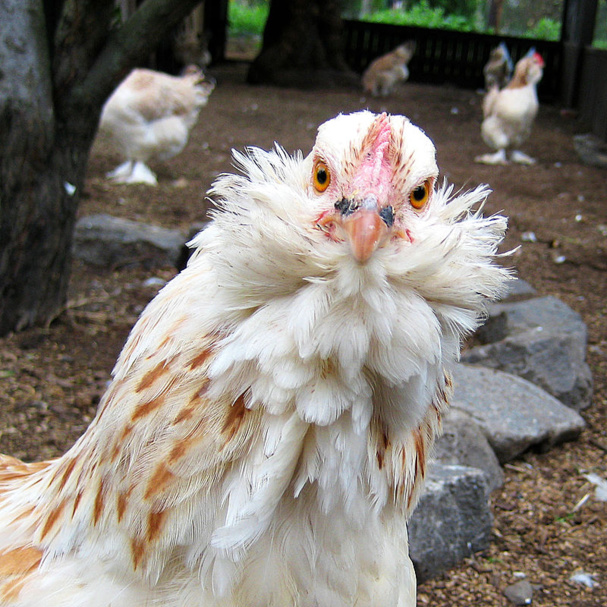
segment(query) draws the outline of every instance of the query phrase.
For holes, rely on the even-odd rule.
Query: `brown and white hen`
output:
[[[121,83],[106,102],[101,113],[99,131],[109,136],[117,149],[126,160],[106,176],[111,180],[122,184],[143,183],[157,186],[157,177],[146,164],[152,159],[165,160],[175,156],[183,150],[188,140],[190,131],[197,121],[200,110],[205,106],[214,87],[213,82],[205,81],[203,72],[195,66],[189,66],[181,76],[175,76],[148,69],[135,69]]]
[[[365,92],[377,96],[386,96],[390,94],[398,83],[406,81],[409,77],[409,70],[408,65],[415,51],[416,45],[415,41],[411,40],[400,45],[388,53],[377,58],[367,67],[362,76],[362,85]]]
[[[497,86],[498,90],[509,83],[513,69],[513,64],[509,52],[505,43],[501,42],[498,46],[491,50],[489,58],[483,69],[485,84],[485,89],[488,91]]]
[[[536,89],[537,83],[542,79],[544,63],[542,57],[532,48],[531,51],[516,64],[513,77],[506,87],[500,90],[496,84],[488,91],[483,101],[483,111],[484,119],[481,126],[481,134],[484,141],[496,153],[477,156],[474,161],[486,164],[504,164],[508,163],[506,151],[511,149],[510,156],[512,161],[522,164],[534,164],[535,160],[515,148],[528,139],[539,107]]]
[[[435,148],[426,135],[406,118],[361,112],[334,118],[321,126],[313,149],[307,157],[256,149],[235,156],[242,174],[220,176],[212,191],[218,208],[211,225],[195,238],[189,265],[156,296],[136,323],[113,372],[113,379],[88,430],[65,455],[53,461],[26,464],[5,456],[0,471],[0,605],[20,607],[152,607],[383,606],[414,607],[415,575],[408,554],[406,522],[418,496],[426,470],[426,460],[450,395],[449,370],[458,357],[462,338],[477,327],[488,299],[499,295],[508,273],[492,262],[506,225],[502,216],[484,218],[472,207],[486,199],[484,186],[450,199],[451,189],[436,186]]]

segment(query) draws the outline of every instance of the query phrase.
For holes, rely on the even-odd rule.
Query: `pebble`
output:
[[[598,581],[596,580],[595,575],[581,570],[578,570],[570,577],[570,581],[577,584],[583,585],[591,589],[599,585]]]
[[[150,277],[145,280],[144,279],[143,286],[146,287],[155,287],[159,288],[164,286],[165,284],[166,286],[167,281],[161,278],[157,277]]]
[[[532,602],[533,592],[534,588],[530,582],[526,580],[521,580],[507,587],[504,591],[506,598],[512,603],[517,606],[530,605]]]

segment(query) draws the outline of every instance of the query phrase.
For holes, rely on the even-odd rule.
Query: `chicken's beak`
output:
[[[350,208],[354,207],[353,212],[343,213],[338,221],[349,242],[354,257],[360,263],[365,263],[383,242],[388,238],[392,221],[381,217],[376,197],[367,197],[359,205],[353,204]]]

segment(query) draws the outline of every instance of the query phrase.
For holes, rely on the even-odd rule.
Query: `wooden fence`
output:
[[[538,87],[538,95],[542,103],[561,103],[566,107],[578,110],[581,126],[607,143],[607,51],[587,47],[594,21],[588,19],[592,12],[582,11],[577,0],[564,0],[570,7],[563,25],[565,41],[556,42],[534,39],[372,23],[349,20],[343,21],[343,38],[345,57],[353,71],[361,73],[372,60],[410,39],[416,40],[417,48],[409,66],[411,81],[438,84],[451,84],[465,88],[478,89],[484,86],[483,68],[489,57],[490,51],[502,41],[506,43],[515,62],[533,47],[541,54],[545,62],[544,75]],[[216,62],[225,59],[228,0],[215,0],[203,3],[205,29],[212,33],[209,49]],[[116,0],[127,10],[141,0]],[[578,29],[586,32],[582,37]]]
[[[353,70],[361,73],[373,59],[391,50],[406,40],[416,40],[416,51],[409,65],[411,81],[438,84],[450,83],[465,88],[484,88],[483,68],[489,57],[490,51],[503,41],[508,47],[514,63],[533,47],[541,54],[545,62],[544,76],[538,87],[538,96],[542,102],[554,102],[560,97],[560,78],[562,58],[562,47],[560,43],[550,41],[415,27],[390,25],[346,20],[343,34],[345,58]]]

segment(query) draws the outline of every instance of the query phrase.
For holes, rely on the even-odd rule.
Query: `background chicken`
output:
[[[533,49],[516,64],[514,76],[507,86],[500,91],[496,85],[488,91],[483,101],[484,120],[481,126],[481,132],[484,142],[497,152],[475,157],[476,162],[490,164],[507,164],[506,150],[511,150],[510,157],[512,161],[524,164],[532,164],[536,161],[519,150],[513,149],[529,138],[532,125],[539,109],[536,87],[542,76],[544,63],[540,55]]]
[[[173,53],[175,60],[182,66],[199,66],[203,71],[212,63],[212,57],[208,49],[208,41],[206,36],[199,35],[193,30],[189,28],[181,28],[174,36],[172,41]]]
[[[506,44],[503,42],[491,51],[489,59],[483,70],[485,81],[485,89],[488,91],[494,87],[502,88],[509,82],[513,69],[513,64],[508,50]]]
[[[213,83],[205,81],[202,70],[190,65],[182,76],[177,77],[147,69],[135,69],[117,88],[104,105],[100,121],[100,132],[108,134],[126,161],[106,176],[117,183],[138,183],[157,184],[157,177],[146,164],[151,159],[165,160],[179,154],[186,145],[190,131],[196,122],[201,108],[207,104],[208,98],[214,87]]]
[[[362,112],[339,116],[321,126],[312,153],[290,157],[280,148],[235,155],[242,174],[221,176],[212,190],[218,209],[212,223],[191,244],[196,249],[186,269],[167,285],[149,305],[131,332],[93,422],[76,444],[60,459],[28,465],[6,456],[0,462],[0,605],[60,607],[183,607],[190,604],[215,607],[415,605],[415,576],[408,552],[405,521],[414,506],[426,471],[426,460],[450,394],[449,369],[458,357],[461,339],[476,328],[488,298],[498,296],[508,273],[491,262],[506,226],[503,217],[484,218],[471,208],[488,195],[484,186],[449,200],[451,189],[434,187],[438,174],[433,143],[405,118]]]
[[[374,96],[385,96],[391,93],[396,85],[407,80],[409,76],[408,64],[413,55],[416,46],[414,41],[408,41],[390,52],[374,60],[364,72],[362,78],[363,89]]]

